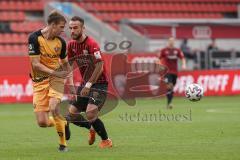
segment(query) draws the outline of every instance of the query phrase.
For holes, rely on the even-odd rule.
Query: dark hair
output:
[[[62,21],[66,23],[66,21],[65,17],[56,11],[54,11],[56,10],[52,11],[49,15],[47,19],[47,23],[49,24],[54,23],[54,24],[58,24]]]
[[[71,21],[80,21],[84,26],[84,19],[78,16],[75,16],[71,18]]]

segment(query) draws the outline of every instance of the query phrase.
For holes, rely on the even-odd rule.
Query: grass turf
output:
[[[173,160],[218,160],[227,159],[236,160],[240,159],[240,155],[238,151],[240,147],[240,107],[239,102],[240,96],[234,97],[205,97],[199,102],[192,102],[188,101],[184,98],[175,98],[174,101],[175,106],[173,110],[165,110],[165,99],[138,99],[135,107],[131,107],[122,102],[120,102],[118,107],[111,112],[101,117],[105,125],[114,144],[113,148],[104,150],[98,149],[99,137],[93,146],[88,146],[87,141],[88,133],[86,129],[76,127],[71,124],[72,136],[68,144],[69,146],[69,152],[60,154],[57,150],[58,144],[58,138],[54,128],[50,128],[42,129],[37,126],[31,104],[18,104],[0,105],[0,145],[0,159],[7,160],[59,160],[63,159],[76,160],[74,159],[95,160],[103,159],[112,160],[125,159],[138,160],[156,159]]]

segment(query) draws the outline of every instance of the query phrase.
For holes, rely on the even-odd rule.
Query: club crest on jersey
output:
[[[60,47],[56,47],[54,48],[55,52],[58,52],[60,49]]]
[[[173,53],[176,54],[179,52],[176,50],[175,49]]]
[[[83,50],[83,54],[86,55],[88,54],[88,50]]]
[[[94,51],[94,55],[96,59],[101,59],[101,55],[100,51],[96,51],[95,53]]]
[[[76,49],[72,49],[72,52],[76,54]]]

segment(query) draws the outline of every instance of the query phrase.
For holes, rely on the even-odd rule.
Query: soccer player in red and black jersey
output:
[[[172,109],[173,107],[172,103],[173,95],[173,89],[175,85],[177,80],[178,66],[178,59],[181,59],[182,65],[182,69],[185,70],[186,68],[186,63],[183,52],[179,49],[174,47],[174,38],[172,37],[170,37],[168,41],[168,46],[160,51],[160,63],[168,68],[168,72],[165,76],[165,77],[164,81],[167,83],[168,93],[166,94],[167,98],[167,107],[168,109]]]
[[[67,52],[70,64],[72,65],[74,61],[78,66],[80,73],[82,77],[83,81],[82,85],[77,89],[77,97],[75,101],[70,105],[69,109],[69,113],[67,117],[67,120],[78,126],[87,128],[90,130],[89,141],[89,145],[93,144],[95,140],[95,132],[100,136],[102,140],[98,147],[103,148],[107,148],[112,147],[112,142],[108,136],[103,122],[99,119],[98,114],[101,108],[104,104],[107,97],[108,80],[107,79],[105,67],[102,55],[99,46],[95,41],[95,40],[85,34],[84,33],[85,26],[84,25],[84,20],[77,16],[71,18],[69,24],[69,28],[71,32],[71,36],[72,40],[69,41],[67,45]],[[78,112],[86,112],[87,121],[85,121],[83,117]],[[73,79],[70,75],[70,84],[73,85]]]

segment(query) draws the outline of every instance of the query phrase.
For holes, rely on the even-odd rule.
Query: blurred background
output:
[[[159,159],[174,160],[230,160],[239,160],[240,136],[240,121],[239,117],[240,113],[239,103],[240,91],[240,0],[72,0],[68,1],[34,0],[0,0],[0,131],[0,144],[4,144],[0,147],[0,160],[80,159],[136,160]],[[47,15],[53,10],[57,10],[69,20],[74,15],[80,16],[85,19],[86,32],[98,42],[104,55],[107,72],[110,81],[109,92],[118,97],[114,107],[105,105],[111,112],[102,116],[104,122],[114,145],[112,149],[102,151],[98,149],[99,137],[93,146],[87,146],[88,131],[71,125],[72,135],[69,145],[70,153],[60,155],[57,151],[57,135],[52,129],[40,129],[36,124],[32,103],[32,82],[29,76],[30,64],[28,54],[28,34],[44,27]],[[168,37],[175,37],[175,46],[182,49],[187,61],[187,70],[179,72],[177,83],[174,89],[176,96],[173,101],[174,109],[166,110],[166,102],[163,95],[162,76],[159,72],[159,68],[156,64],[161,49],[167,46]],[[195,82],[204,87],[204,97],[198,102],[190,102],[184,95],[186,84]],[[67,42],[70,36],[67,24],[63,36]],[[81,82],[79,73],[74,71],[75,82]],[[135,78],[127,77],[129,72],[134,73]],[[135,92],[130,89],[135,86]],[[150,98],[137,98],[139,97],[152,97]],[[135,107],[128,107],[135,104]]]
[[[126,94],[127,83],[126,72],[127,71],[126,64],[130,62],[129,66],[131,71],[140,73],[147,70],[152,73],[143,82],[152,86],[158,86],[161,77],[155,73],[157,67],[152,65],[158,60],[159,51],[166,46],[167,39],[172,36],[176,39],[175,46],[182,49],[187,61],[187,71],[180,72],[177,84],[175,88],[176,95],[184,95],[184,86],[188,83],[196,82],[204,87],[205,95],[235,95],[240,94],[240,18],[240,0],[69,0],[62,1],[40,0],[0,0],[0,103],[31,102],[32,96],[31,80],[28,76],[29,71],[28,48],[27,42],[29,33],[44,27],[47,14],[55,9],[65,15],[68,20],[75,15],[82,16],[85,20],[87,34],[96,39],[105,55],[108,71],[112,84],[109,90],[120,95]],[[113,56],[120,53],[126,54],[128,61],[119,59],[117,65],[112,63]],[[152,91],[150,86],[148,90],[150,96],[157,96],[161,87]],[[63,36],[67,41],[69,38],[68,26]]]

